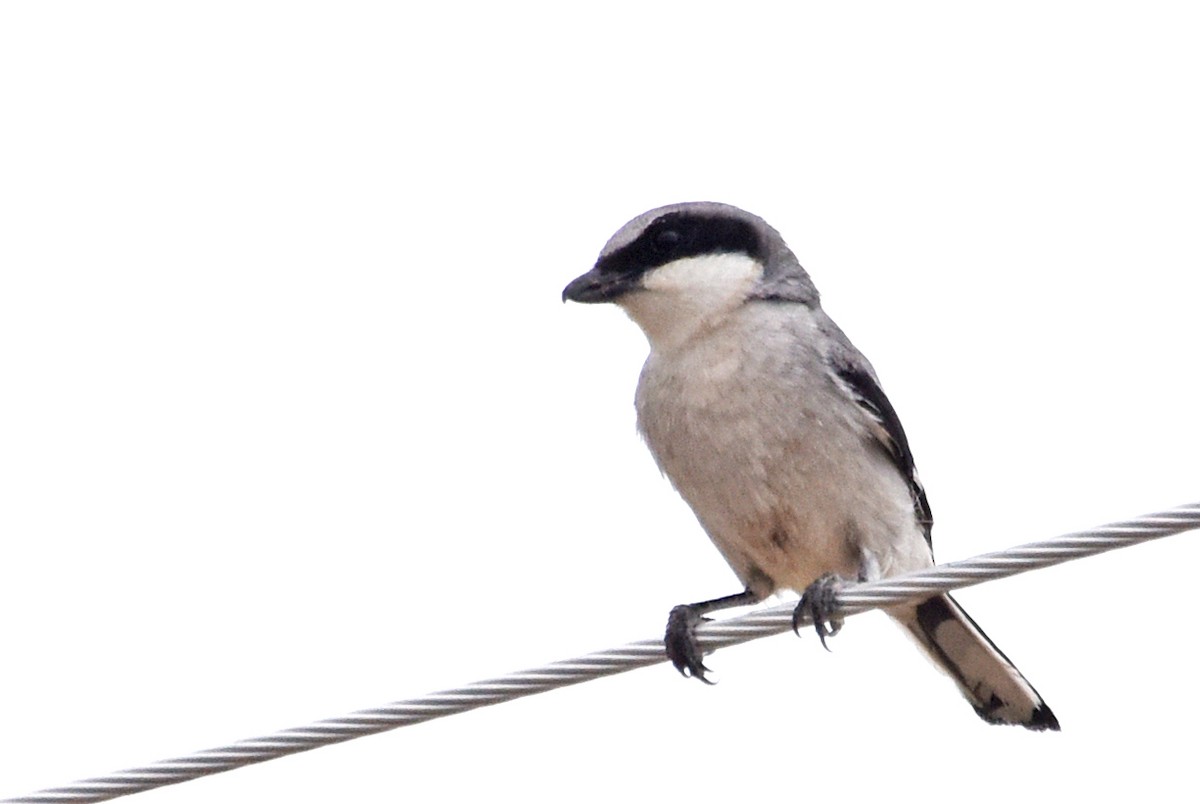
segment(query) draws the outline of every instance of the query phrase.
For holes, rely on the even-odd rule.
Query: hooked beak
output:
[[[595,268],[570,282],[563,291],[562,298],[564,302],[569,300],[581,303],[601,303],[613,301],[622,295],[640,286],[638,276],[623,273],[603,272],[596,268]]]

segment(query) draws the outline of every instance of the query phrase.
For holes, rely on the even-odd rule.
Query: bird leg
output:
[[[828,650],[825,638],[836,635],[841,629],[845,619],[839,614],[840,606],[837,598],[838,592],[845,586],[846,581],[838,575],[830,573],[820,577],[806,588],[793,613],[792,622],[793,629],[799,637],[799,627],[806,616],[811,620],[823,647]]]
[[[667,655],[673,665],[682,675],[694,677],[707,684],[713,684],[706,677],[706,673],[711,672],[703,663],[703,652],[696,638],[696,629],[701,623],[709,620],[704,614],[730,608],[749,605],[759,602],[760,596],[748,589],[743,592],[716,599],[698,603],[678,605],[671,610],[664,639],[664,644]]]

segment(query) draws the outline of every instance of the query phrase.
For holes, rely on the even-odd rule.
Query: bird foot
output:
[[[711,672],[703,663],[703,653],[696,638],[695,629],[701,623],[710,619],[701,616],[694,606],[680,604],[671,610],[669,617],[664,640],[665,649],[668,657],[676,669],[686,677],[691,676],[707,684],[713,683],[706,677],[706,673]]]
[[[837,574],[827,574],[820,577],[806,588],[793,613],[792,622],[793,630],[799,637],[799,627],[807,616],[811,621],[824,648],[829,651],[826,638],[837,634],[841,629],[845,619],[839,614],[840,606],[837,599],[837,594],[846,582]]]

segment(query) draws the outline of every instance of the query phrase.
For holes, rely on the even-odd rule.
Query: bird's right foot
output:
[[[713,684],[706,677],[706,673],[711,672],[703,663],[703,652],[698,643],[695,632],[697,626],[708,619],[704,617],[691,605],[679,605],[671,610],[669,617],[664,640],[665,649],[668,657],[673,665],[682,675],[694,677],[707,684]]]

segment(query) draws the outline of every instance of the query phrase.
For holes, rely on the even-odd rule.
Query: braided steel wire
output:
[[[94,802],[103,801],[402,727],[659,663],[666,659],[661,639],[649,639],[430,695],[369,709],[217,748],[0,802],[6,804],[21,802]],[[848,616],[875,608],[918,602],[929,596],[1144,542],[1200,527],[1200,502],[1126,521],[937,566],[929,570],[870,583],[847,586],[837,593],[842,613]],[[732,618],[703,624],[697,632],[701,646],[712,650],[791,630],[794,602]]]

